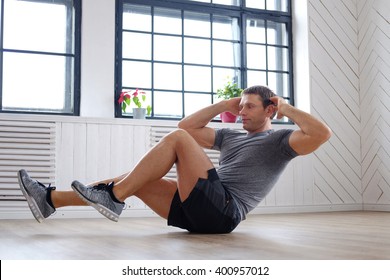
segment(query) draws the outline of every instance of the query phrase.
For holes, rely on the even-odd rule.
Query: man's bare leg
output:
[[[169,134],[165,137],[153,148],[146,154],[131,172],[117,177],[92,184],[104,183],[115,182],[113,192],[116,198],[123,201],[128,197],[134,195],[138,197],[142,200],[152,209],[162,217],[167,218],[169,211],[171,202],[176,191],[178,190],[182,202],[186,199],[194,187],[199,178],[207,178],[207,171],[213,167],[211,161],[192,137],[185,130],[178,130]],[[83,206],[88,204],[73,191],[61,191],[51,190],[51,201],[54,207],[58,208],[66,206]],[[175,163],[177,171],[177,181],[163,178]]]
[[[148,152],[127,176],[116,184],[113,190],[114,194],[120,201],[124,201],[128,197],[133,195],[144,187],[163,178],[176,162],[177,178],[177,187],[181,200],[184,201],[191,192],[199,178],[207,178],[208,174],[207,171],[214,167],[212,163],[201,147],[198,144],[186,131],[179,129],[167,135],[154,147]],[[147,193],[143,192],[143,198],[147,199]]]
[[[164,218],[168,218],[169,208],[171,207],[167,207],[170,203],[177,189],[177,185],[176,180],[163,178],[159,180],[152,182],[142,188],[137,192],[134,195],[139,198],[154,211],[159,215]],[[63,191],[51,190],[51,198],[53,206],[57,209],[58,208],[69,206],[87,206],[88,204],[83,200],[72,190],[67,191]],[[89,186],[94,186],[100,184],[100,183],[107,184],[112,182],[117,183],[125,178],[129,174],[127,173],[122,175],[115,178],[100,181],[89,184]]]
[[[161,179],[144,186],[133,195],[139,198],[155,212],[160,216],[167,219],[169,212],[170,208],[170,204],[177,189],[177,184],[175,180],[171,179]],[[69,191],[59,191],[53,190],[51,193],[51,198],[53,205],[56,209],[61,207],[72,206],[87,206],[88,204],[81,199],[73,190]]]
[[[177,190],[181,200],[184,201],[192,191],[199,178],[207,178],[209,170],[213,168],[213,164],[203,150],[188,132],[179,129],[167,135],[143,157],[133,170],[115,185],[107,185],[96,188],[89,188],[77,181],[72,182],[72,187],[83,200],[102,214],[113,221],[117,221],[122,210],[122,205],[124,200],[132,195],[136,195],[142,199],[147,205],[153,209],[163,217],[167,217],[174,194]],[[176,164],[177,176],[177,182],[169,181],[163,178],[175,163]]]
[[[51,193],[51,199],[53,204],[56,209],[61,207],[72,206],[84,206],[89,205],[83,201],[73,190],[65,191],[61,191],[53,190]],[[94,186],[101,183],[107,184],[112,182],[116,183],[122,180],[126,175],[127,177],[127,173],[122,175],[115,178],[103,180],[89,184],[90,186]]]
[[[139,198],[155,212],[163,218],[167,219],[169,212],[170,208],[170,204],[177,189],[177,184],[175,180],[171,179],[160,179],[145,186],[135,193],[134,195]],[[53,205],[56,209],[61,207],[72,206],[87,206],[88,204],[81,199],[73,190],[69,191],[59,191],[53,190],[51,193],[51,198]],[[97,183],[101,183],[110,183],[105,181],[104,181],[103,181]],[[96,184],[91,184],[92,186]]]
[[[150,208],[156,213],[163,218],[167,219],[169,214],[171,203],[175,194],[177,190],[177,184],[176,180],[164,178],[161,179],[156,181],[148,184],[141,188],[141,189],[134,193],[134,197],[135,196],[139,198]]]

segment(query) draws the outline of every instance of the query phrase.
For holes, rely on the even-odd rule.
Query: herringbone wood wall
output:
[[[390,205],[390,47],[390,2],[385,0],[371,0],[367,1],[359,0],[357,6],[359,34],[358,32],[359,54],[360,95],[361,115],[361,133],[362,155],[362,184],[363,200],[367,208],[372,209],[376,209],[375,205],[379,206],[384,205]]]
[[[388,208],[390,204],[390,129],[390,56],[388,46],[390,46],[390,3],[384,0],[328,0],[324,1],[310,0],[308,4],[309,22],[310,73],[312,109],[313,113],[326,121],[335,133],[329,143],[315,153],[314,172],[314,190],[316,202],[320,204],[361,203],[372,209]]]

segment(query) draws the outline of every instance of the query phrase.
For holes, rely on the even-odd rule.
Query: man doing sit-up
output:
[[[111,220],[117,221],[123,209],[125,199],[131,196],[136,196],[159,215],[167,220],[168,225],[182,228],[191,232],[208,233],[229,233],[260,203],[275,184],[288,163],[296,156],[309,154],[314,151],[330,138],[331,132],[327,125],[313,116],[292,106],[265,86],[254,86],[243,90],[241,97],[225,100],[204,108],[181,120],[178,125],[178,129],[166,135],[159,143],[149,150],[134,168],[127,173],[115,178],[109,179],[87,186],[77,181],[72,182],[73,191],[57,191],[54,187],[46,186],[30,178],[25,170],[19,170],[18,176],[21,189],[35,218],[40,222],[55,212],[57,208],[68,206],[90,205]],[[214,129],[206,125],[225,110],[241,117],[244,133],[229,129]],[[271,121],[275,114],[278,118],[287,117],[299,127],[295,130],[289,129],[273,130]],[[220,164],[217,171],[202,148],[220,150]],[[178,173],[175,181],[164,177],[174,164]]]

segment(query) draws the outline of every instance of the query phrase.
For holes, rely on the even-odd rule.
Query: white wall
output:
[[[97,117],[114,118],[114,89],[115,45],[115,0],[82,0],[82,42],[81,57],[81,102],[80,115],[87,117]]]
[[[293,1],[293,50],[294,55],[293,59],[294,67],[294,79],[295,101],[295,106],[305,111],[310,113],[311,108],[310,103],[311,103],[310,96],[310,82],[308,78],[310,74],[309,69],[309,42],[308,19],[308,5],[307,0],[301,0],[299,1]]]

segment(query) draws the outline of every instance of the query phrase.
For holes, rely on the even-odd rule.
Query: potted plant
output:
[[[133,118],[138,119],[145,119],[145,116],[151,114],[151,106],[149,105],[148,104],[145,108],[143,103],[147,102],[146,101],[146,94],[145,92],[138,89],[134,90],[136,91],[122,91],[118,100],[118,103],[121,104],[122,112],[126,114],[126,110],[132,103],[136,106],[132,108],[133,112]]]
[[[242,96],[241,95],[242,89],[238,87],[238,84],[228,79],[224,87],[217,90],[217,94],[218,98],[222,98],[226,100],[229,99]],[[220,115],[222,122],[228,122],[232,123],[236,122],[237,118],[237,116],[229,112],[224,112]]]

